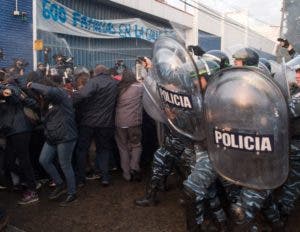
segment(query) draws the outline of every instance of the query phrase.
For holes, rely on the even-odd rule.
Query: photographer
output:
[[[59,53],[53,56],[53,57],[55,61],[55,65],[54,68],[58,71],[58,75],[64,78],[64,85],[65,83],[65,79],[69,79],[72,76],[73,72],[73,58],[71,57],[67,57]]]
[[[16,58],[18,59],[14,59],[14,63],[13,64],[7,71],[7,75],[8,77],[6,81],[9,83],[16,85],[21,88],[25,87],[26,83],[25,73],[25,69],[28,65],[29,63],[25,60],[22,58]]]
[[[24,194],[22,200],[18,203],[23,205],[33,203],[39,200],[36,190],[36,186],[33,169],[30,162],[29,147],[30,137],[32,128],[32,124],[25,114],[24,107],[36,108],[36,100],[26,97],[18,87],[8,84],[4,85],[0,84],[1,112],[0,118],[1,124],[0,128],[2,133],[6,138],[7,142],[6,147],[7,165],[10,172],[16,173],[19,177],[23,177],[28,189]],[[19,161],[19,166],[15,164],[17,158]]]
[[[37,68],[36,72],[38,76],[40,79],[44,79],[46,76],[46,68],[44,64],[40,62],[37,64]]]

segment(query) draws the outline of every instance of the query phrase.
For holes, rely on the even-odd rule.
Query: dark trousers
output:
[[[3,149],[0,145],[0,185],[6,184],[4,183],[5,181],[5,154],[4,147]]]
[[[7,163],[9,171],[10,171],[24,178],[24,180],[30,190],[35,191],[36,186],[35,182],[34,173],[30,160],[29,148],[30,138],[30,132],[26,132],[24,133],[23,133],[12,135],[8,137],[7,138],[6,152],[7,154]],[[16,164],[16,159],[20,160],[19,161],[19,165]]]
[[[86,179],[85,180],[86,157],[89,151],[89,148],[91,144],[92,138],[94,138],[96,146],[96,155],[97,153],[96,161],[99,168],[104,178],[109,178],[109,159],[112,155],[112,151],[113,145],[112,143],[114,135],[114,128],[94,128],[87,126],[79,126],[79,136],[76,150],[75,154],[76,164],[75,172],[76,174],[77,182],[81,182],[85,183]]]

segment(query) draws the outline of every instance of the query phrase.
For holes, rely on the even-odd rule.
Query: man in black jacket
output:
[[[86,179],[85,178],[86,157],[93,137],[95,140],[97,152],[97,161],[102,173],[102,184],[105,186],[109,185],[110,176],[109,175],[109,158],[112,154],[112,144],[114,133],[114,125],[115,107],[117,95],[117,82],[110,77],[108,70],[104,65],[97,65],[94,71],[95,77],[89,80],[84,87],[73,95],[73,101],[75,105],[83,101],[86,103],[81,105],[81,114],[82,116],[79,125],[79,137],[76,151],[77,173],[77,180],[79,185],[85,184]]]
[[[32,124],[24,112],[24,107],[36,107],[37,103],[34,99],[25,96],[17,86],[9,84],[4,85],[0,84],[0,97],[1,101],[0,106],[0,131],[5,137],[7,142],[6,147],[6,164],[9,171],[15,173],[20,177],[24,177],[25,182],[27,186],[27,190],[24,192],[22,200],[17,203],[24,205],[33,203],[39,201],[39,199],[36,190],[36,186],[34,174],[31,162],[30,161],[29,146]],[[16,159],[19,159],[19,165],[16,164]]]
[[[59,205],[65,206],[72,202],[76,199],[76,189],[75,178],[72,165],[72,156],[77,138],[77,130],[75,120],[75,114],[73,108],[72,103],[65,90],[56,86],[52,81],[44,79],[41,84],[29,82],[27,86],[41,95],[42,117],[46,141],[45,141],[39,160],[44,168],[54,181],[56,185],[55,190],[49,195],[49,199],[53,200],[58,198],[66,192],[64,182],[55,166],[53,162],[54,158],[57,154],[60,166],[64,174],[67,184],[68,195],[65,200]]]

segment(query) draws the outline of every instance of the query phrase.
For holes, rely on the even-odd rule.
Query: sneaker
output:
[[[122,175],[125,180],[129,182],[132,180],[132,177],[130,173],[126,173],[124,171]]]
[[[86,183],[81,181],[77,183],[77,188],[79,188],[80,189],[85,187]]]
[[[38,190],[42,187],[42,183],[38,181],[36,181],[35,184],[36,185],[35,189]],[[27,183],[22,182],[21,185],[23,189],[27,189],[28,187]]]
[[[69,205],[70,205],[70,203],[74,202],[77,198],[76,194],[68,194],[65,200],[62,202],[60,204],[61,207],[65,207]]]
[[[1,215],[0,220],[0,231],[2,231],[7,225],[9,221],[9,217],[6,212],[5,214],[4,212],[4,215]]]
[[[103,176],[101,182],[102,186],[105,187],[109,186],[110,184],[110,178],[107,174],[106,176]]]
[[[22,185],[18,184],[13,186],[13,191],[20,192],[20,191],[24,191],[24,189]]]
[[[42,187],[42,183],[38,181],[37,183],[36,181],[36,190],[38,190]]]
[[[141,182],[142,179],[141,174],[139,171],[134,170],[130,170],[131,178],[133,181]]]
[[[65,193],[66,193],[66,190],[64,184],[59,184],[61,185],[57,185],[55,188],[50,194],[48,198],[51,200],[57,199],[58,198]]]
[[[110,184],[109,180],[102,180],[101,183],[103,187],[108,187]]]
[[[39,198],[36,192],[34,191],[27,191],[23,194],[23,198],[17,203],[20,205],[26,205],[34,203],[39,201]]]
[[[117,171],[118,169],[118,167],[116,166],[112,167],[111,166],[110,171]]]
[[[87,180],[91,180],[100,179],[101,177],[99,174],[91,173],[87,175],[86,178]]]
[[[56,185],[54,181],[52,180],[51,180],[48,185],[50,187],[55,187]]]

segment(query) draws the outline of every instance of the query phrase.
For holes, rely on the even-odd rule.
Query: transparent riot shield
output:
[[[288,136],[288,109],[285,97],[279,87],[274,83],[270,77],[266,76],[257,70],[248,68],[229,68],[217,73],[208,86],[204,97],[205,116],[207,121],[206,126],[209,156],[216,171],[222,176],[233,183],[244,186],[257,189],[273,189],[281,185],[286,180],[288,173],[288,149],[289,145]]]
[[[173,38],[166,36],[161,37],[155,42],[153,50],[153,68],[155,79],[160,97],[160,103],[168,122],[171,127],[181,134],[189,138],[196,140],[201,140],[204,138],[203,119],[203,109],[202,105],[203,101],[200,83],[198,77],[198,71],[193,60],[183,45]]]
[[[280,68],[279,69],[274,75],[274,79],[275,83],[277,83],[282,91],[286,99],[290,99],[290,82],[288,76],[290,76],[291,75],[290,70],[291,69],[287,69],[287,67],[285,63],[284,62],[280,64]]]
[[[151,117],[155,120],[162,123],[167,123],[167,119],[161,106],[160,99],[160,97],[157,86],[157,82],[152,72],[144,79],[143,83],[142,81],[144,87],[143,98],[143,106],[145,110],[148,114]]]

